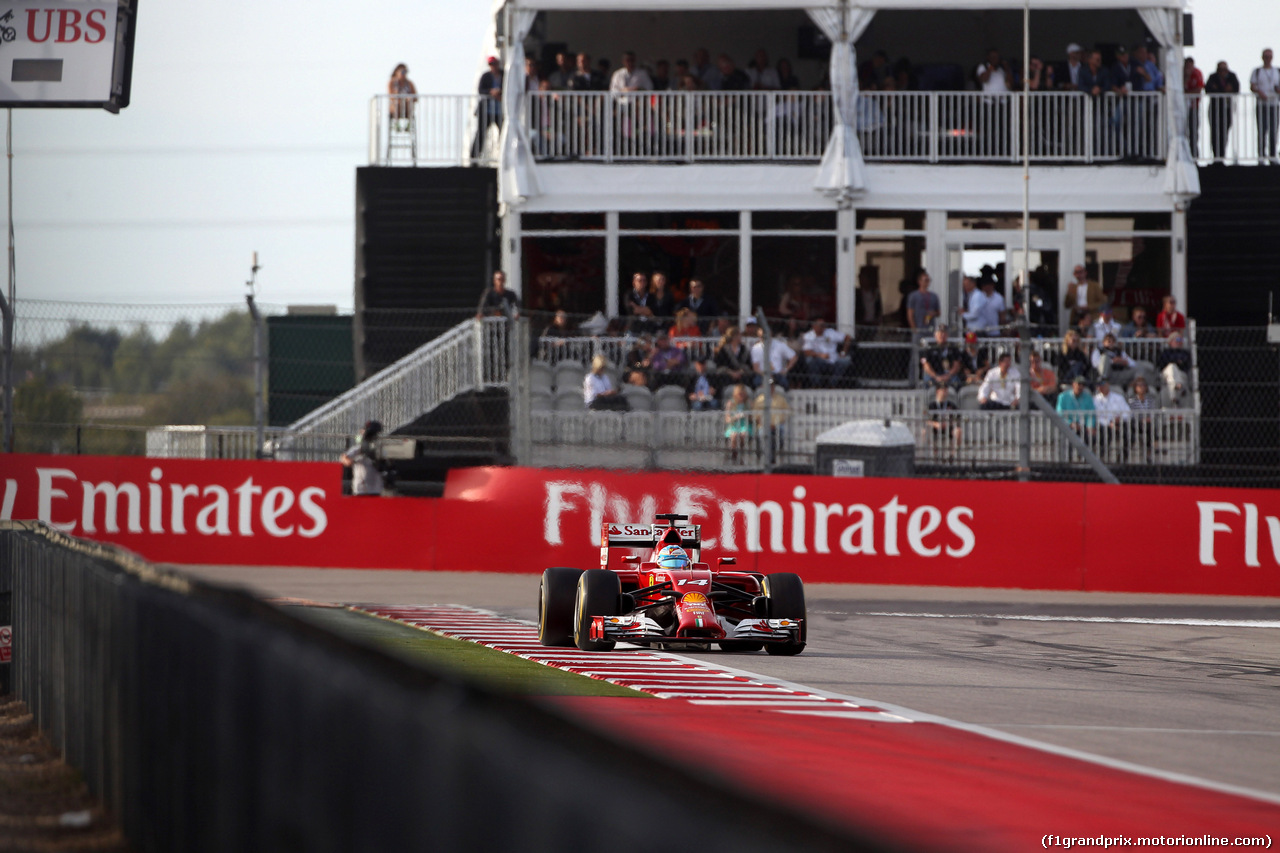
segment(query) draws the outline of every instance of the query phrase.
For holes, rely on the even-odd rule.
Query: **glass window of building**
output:
[[[832,323],[836,318],[836,240],[834,236],[752,236],[752,311],[757,306],[763,308],[766,316],[780,321],[780,326],[788,336],[806,331],[808,322],[820,317]]]
[[[605,242],[603,237],[527,237],[522,238],[522,300],[526,312],[535,315],[542,311],[549,315],[558,310],[565,310],[578,322],[604,308],[605,272]]]

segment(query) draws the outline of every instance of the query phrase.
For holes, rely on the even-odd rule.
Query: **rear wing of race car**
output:
[[[601,566],[607,568],[610,548],[623,548],[652,549],[664,544],[676,544],[685,549],[696,552],[701,546],[700,525],[627,524],[607,522],[602,525],[601,538]]]

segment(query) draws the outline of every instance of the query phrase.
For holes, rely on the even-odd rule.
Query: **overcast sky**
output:
[[[360,3],[227,0],[217,4],[146,0],[140,6],[131,105],[116,116],[97,110],[14,110],[14,194],[18,298],[127,303],[240,302],[254,249],[260,253],[259,298],[268,303],[332,303],[347,309],[353,304],[355,168],[367,164],[368,105],[397,62],[406,62],[420,93],[458,94],[473,91],[491,21],[486,0],[464,3],[457,0],[366,0]],[[1275,0],[1200,0],[1195,22],[1196,47],[1188,50],[1206,74],[1224,58],[1246,84],[1263,46],[1280,47],[1280,3]]]

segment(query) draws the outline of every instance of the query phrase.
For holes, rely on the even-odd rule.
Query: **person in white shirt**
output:
[[[1099,455],[1105,457],[1111,444],[1119,438],[1121,461],[1127,461],[1129,450],[1129,431],[1127,426],[1132,416],[1130,407],[1122,393],[1113,393],[1108,380],[1104,378],[1099,380],[1097,389],[1094,395],[1094,407],[1097,414],[1099,445]]]
[[[1108,335],[1119,336],[1122,329],[1121,325],[1114,320],[1112,308],[1108,305],[1103,305],[1099,312],[1098,318],[1091,328],[1091,336],[1100,343]]]
[[[645,105],[641,99],[628,97],[627,93],[653,90],[653,84],[649,74],[646,70],[637,66],[636,55],[633,51],[626,51],[623,56],[623,65],[612,74],[608,91],[614,93],[621,135],[628,138],[644,136],[649,116]]]
[[[812,328],[802,336],[802,350],[809,379],[810,387],[836,387],[841,385],[851,365],[851,359],[842,352],[848,341],[848,336],[827,326],[825,319],[819,317],[813,321]]]
[[[996,366],[988,371],[979,389],[978,397],[981,408],[985,410],[1009,410],[1018,406],[1020,400],[1021,378],[1019,370],[1012,365],[1011,355],[1007,352],[1002,352],[999,356]]]
[[[633,51],[626,51],[623,56],[623,65],[612,74],[609,90],[615,93],[621,93],[652,90],[653,84],[649,74],[645,69],[637,66],[636,55]]]
[[[1091,355],[1091,362],[1098,375],[1107,379],[1115,384],[1123,386],[1133,379],[1138,367],[1125,351],[1114,333],[1107,333],[1102,339],[1099,346]]]
[[[1269,47],[1262,52],[1262,66],[1253,70],[1250,79],[1250,89],[1257,97],[1256,113],[1257,117],[1258,155],[1260,162],[1280,162],[1276,160],[1277,142],[1277,130],[1280,123],[1280,70],[1272,66],[1273,52]]]
[[[963,315],[967,329],[975,331],[980,334],[993,335],[998,333],[1005,306],[1003,296],[995,291],[995,281],[990,278],[984,278],[981,283],[981,289],[973,293],[969,302],[969,309]]]
[[[584,403],[589,410],[624,410],[629,408],[627,401],[614,386],[610,377],[606,372],[607,360],[602,354],[593,357],[591,371],[585,375],[583,387]]]
[[[985,122],[985,128],[990,134],[990,153],[999,156],[1007,155],[1010,142],[1009,133],[1009,116],[1010,100],[1004,96],[1015,88],[1015,79],[1008,63],[1002,59],[998,51],[992,48],[987,54],[986,60],[976,68],[975,75],[984,95],[982,106],[985,116],[980,118]]]
[[[797,363],[799,356],[783,339],[775,336],[770,339],[769,360],[773,375],[773,381],[785,389],[789,389],[787,373]],[[764,375],[764,340],[759,340],[751,347],[750,356],[753,367],[758,374]]]
[[[767,52],[762,48],[756,51],[753,60],[748,65],[746,71],[753,90],[777,90],[781,88],[780,79],[776,70],[769,65]]]
[[[378,439],[382,430],[381,422],[370,419],[356,438],[356,443],[340,457],[341,464],[352,469],[351,494],[357,496],[380,496],[384,487],[384,481],[379,465]]]
[[[1002,59],[997,49],[990,49],[987,54],[986,60],[977,67],[975,73],[984,93],[1003,93],[1011,91],[1014,79],[1008,63]]]

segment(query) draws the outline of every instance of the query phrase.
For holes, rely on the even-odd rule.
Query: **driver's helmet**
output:
[[[662,548],[658,553],[656,560],[658,567],[665,569],[687,569],[690,565],[690,558],[684,549],[675,545],[669,545]]]

